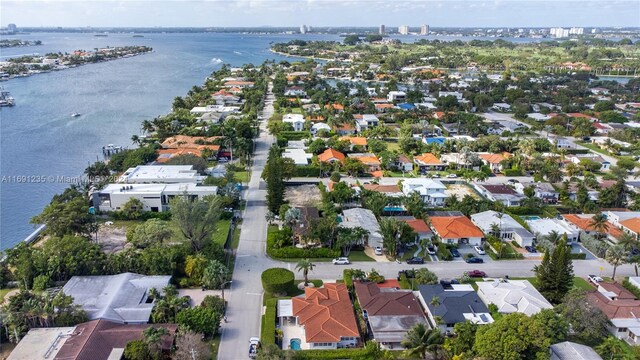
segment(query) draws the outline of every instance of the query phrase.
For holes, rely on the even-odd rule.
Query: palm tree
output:
[[[589,224],[593,229],[595,231],[598,233],[597,237],[602,238],[604,234],[608,231],[609,227],[609,225],[607,221],[607,218],[601,213],[594,215],[592,219]]]
[[[433,296],[430,302],[430,306],[431,305],[434,307],[438,307],[441,303],[440,298],[437,296]]]
[[[618,239],[617,244],[621,246],[627,251],[631,251],[631,250],[639,245],[639,243],[635,236],[626,232],[622,232],[621,236]]]
[[[273,212],[269,211],[266,212],[265,218],[269,225],[271,225],[275,220],[275,214]]]
[[[619,245],[610,247],[606,252],[605,257],[606,261],[613,266],[613,271],[612,278],[615,282],[615,278],[617,267],[626,263],[627,259],[627,254],[623,247]]]
[[[545,237],[545,239],[555,245],[562,237],[556,230],[552,230],[552,231],[548,233]]]
[[[606,357],[607,354],[611,354],[610,355],[609,359],[612,360],[625,352],[621,341],[612,336],[608,336],[602,343],[595,348],[599,354],[601,354]]]
[[[166,335],[168,335],[168,330],[165,328],[161,328],[149,327],[143,331],[143,336],[144,342],[148,345],[150,350],[154,353],[159,353],[161,350],[161,346],[162,338]]]
[[[444,341],[443,337],[439,329],[433,329],[429,330],[424,324],[421,323],[416,325],[407,332],[405,338],[401,343],[407,350],[407,355],[412,356],[419,356],[422,358],[426,358],[427,352],[437,359],[441,358],[442,345]]]
[[[297,264],[296,266],[296,270],[301,271],[303,271],[304,281],[304,286],[308,286],[308,275],[309,271],[313,271],[315,264],[314,264],[308,259],[301,259]]]

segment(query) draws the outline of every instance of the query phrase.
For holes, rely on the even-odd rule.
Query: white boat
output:
[[[9,92],[0,87],[0,107],[10,106],[14,106],[15,105],[15,101],[13,97],[11,96]]]
[[[71,117],[77,117],[82,116],[80,115],[82,114],[78,113],[75,112],[71,114]]]

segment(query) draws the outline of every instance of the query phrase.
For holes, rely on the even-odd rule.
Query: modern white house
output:
[[[448,196],[445,192],[446,188],[444,184],[438,180],[423,178],[412,178],[404,180],[402,189],[404,194],[408,196],[413,192],[417,192],[422,198],[424,202],[432,206],[443,206],[445,201]]]
[[[392,102],[404,102],[406,99],[406,93],[403,91],[390,91],[387,95],[387,101]]]
[[[319,122],[314,124],[313,124],[310,130],[310,132],[313,136],[317,135],[320,130],[325,130],[329,132],[331,131],[331,127],[325,123]]]
[[[531,219],[525,220],[531,231],[539,238],[543,238],[550,234],[553,230],[560,235],[567,235],[567,243],[573,243],[578,241],[580,233],[579,229],[570,226],[563,220],[552,218],[553,219],[541,218],[537,219]]]
[[[121,183],[132,184],[136,183],[140,184],[147,183],[160,183],[164,184],[177,183],[202,183],[205,177],[198,174],[192,165],[139,165],[139,166],[127,169],[120,177],[117,182]]]
[[[459,101],[461,101],[463,98],[463,93],[456,91],[441,91],[437,94],[439,98],[448,96],[452,96],[454,97]]]
[[[313,154],[307,153],[304,149],[294,148],[286,148],[282,155],[283,159],[284,157],[292,159],[296,165],[301,166],[310,164]]]
[[[554,204],[558,202],[559,198],[559,194],[553,187],[550,183],[540,182],[522,183],[519,182],[514,184],[515,191],[520,194],[524,195],[524,188],[532,187],[534,191],[534,197],[540,199],[544,202]]]
[[[284,123],[288,123],[292,125],[294,131],[303,131],[305,122],[304,117],[302,114],[284,114],[282,120]]]
[[[132,198],[137,198],[143,203],[143,211],[162,212],[168,211],[170,201],[173,197],[185,195],[193,197],[201,198],[208,195],[217,195],[218,186],[199,186],[194,183],[152,184],[122,184],[117,183],[106,185],[103,189],[92,194],[93,206],[100,211],[115,211],[122,210],[124,205]]]
[[[522,247],[532,245],[535,238],[535,236],[509,215],[504,213],[500,213],[490,210],[481,213],[473,214],[470,217],[472,222],[481,229],[486,234],[492,234],[494,224],[500,227],[500,238],[506,241],[515,241]]]
[[[378,117],[374,114],[364,114],[360,115],[354,115],[354,118],[357,132],[359,133],[374,127],[378,126],[379,122]]]
[[[525,280],[512,280],[496,279],[492,281],[477,282],[478,290],[478,295],[487,306],[493,304],[497,306],[499,313],[507,314],[517,312],[522,313],[528,316],[531,316],[545,309],[553,309],[553,305],[544,298],[541,293],[537,291],[529,281]]]

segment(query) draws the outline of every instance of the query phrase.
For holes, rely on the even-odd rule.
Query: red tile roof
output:
[[[325,150],[322,154],[318,155],[318,160],[322,162],[328,162],[334,159],[338,160],[339,162],[343,162],[345,158],[345,155],[338,151],[330,148],[330,149]]]
[[[417,233],[431,233],[431,230],[427,224],[421,219],[414,219],[412,220],[403,220]]]
[[[576,214],[566,214],[562,215],[565,220],[573,224],[580,229],[584,231],[596,231],[591,224],[592,220],[592,217],[584,216],[580,216]],[[616,238],[620,237],[622,235],[622,231],[613,224],[611,222],[607,221],[608,228],[607,231],[608,234]]]
[[[615,319],[636,319],[636,314],[640,313],[640,300],[628,299],[621,299],[611,300],[598,291],[594,291],[586,294],[586,300],[592,305],[600,309],[610,320]]]
[[[441,238],[446,239],[473,238],[484,237],[483,232],[476,226],[472,223],[470,219],[464,216],[447,216],[439,217],[430,217],[432,230],[433,228]]]
[[[385,193],[400,193],[402,192],[400,188],[396,185],[389,185],[369,184],[363,184],[362,187],[363,188],[370,191]]]
[[[504,160],[512,156],[511,155],[511,154],[507,152],[503,152],[505,153],[489,154],[479,154],[479,158],[483,159],[492,164],[498,164]]]
[[[353,283],[362,309],[367,311],[368,316],[396,316],[411,315],[424,316],[419,303],[411,291],[407,290],[401,290],[381,291],[380,287],[376,284],[371,282],[367,283],[357,281]]]
[[[306,342],[310,343],[323,342],[339,342],[342,337],[360,337],[357,325],[352,302],[349,296],[346,285],[334,283],[325,283],[323,288],[306,288],[304,297],[296,297],[292,298],[293,315],[298,318],[298,323],[304,326],[305,330]]]
[[[363,137],[355,137],[343,136],[345,137],[341,137],[339,140],[345,141],[349,141],[351,145],[364,146],[368,145],[367,144],[367,138]]]
[[[625,220],[620,222],[620,224],[631,231],[635,232],[636,234],[640,234],[640,217],[638,218],[633,218]]]
[[[421,155],[415,156],[414,159],[420,163],[430,165],[441,165],[443,164],[434,154],[430,153],[424,153]]]

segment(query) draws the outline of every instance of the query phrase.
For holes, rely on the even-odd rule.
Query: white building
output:
[[[406,99],[406,93],[403,91],[390,91],[387,95],[387,101],[390,102],[404,102]]]
[[[554,231],[561,235],[567,235],[567,242],[570,243],[577,242],[579,238],[580,230],[569,226],[565,221],[553,218],[554,219],[550,219],[542,218],[540,219],[534,219],[526,220],[526,222],[532,232],[536,235],[538,239],[543,238],[550,234],[553,230]]]
[[[385,26],[386,25],[382,24],[379,27],[379,31],[377,32],[381,35],[384,35],[386,31]]]
[[[193,197],[201,198],[208,195],[216,195],[218,188],[215,186],[198,186],[194,183],[154,184],[109,184],[103,189],[92,194],[94,207],[100,211],[114,211],[123,210],[123,206],[132,198],[137,198],[143,203],[143,211],[162,212],[168,211],[170,201],[173,197],[185,195]]]
[[[350,228],[360,227],[370,232],[362,241],[363,244],[372,247],[376,247],[378,246],[383,247],[383,238],[380,232],[380,228],[377,219],[371,210],[360,208],[354,208],[350,209],[343,210],[343,215],[341,216],[342,222],[340,222],[339,227]]]
[[[283,159],[284,157],[292,159],[296,165],[300,166],[305,165],[309,165],[313,156],[311,153],[307,153],[304,149],[294,148],[286,148],[282,155]]]
[[[399,25],[398,32],[402,35],[408,35],[409,31],[409,27],[406,25],[401,25],[400,27]]]
[[[423,26],[422,24],[420,31],[420,35],[425,36],[429,34],[429,25],[424,24]]]
[[[160,183],[164,184],[177,183],[202,183],[205,177],[199,175],[192,165],[140,165],[136,167],[127,169],[118,180],[119,183],[125,183],[130,184],[139,183]]]
[[[455,91],[450,92],[448,91],[440,91],[438,95],[439,98],[449,96],[453,96],[459,101],[463,99],[463,94],[459,92]]]
[[[301,114],[285,114],[282,120],[284,123],[288,123],[292,125],[294,131],[302,131],[304,128],[304,122],[305,124],[304,116]]]
[[[470,217],[472,222],[481,229],[486,234],[492,234],[494,224],[501,228],[500,238],[509,241],[515,240],[521,247],[527,246],[531,246],[535,237],[534,235],[521,225],[509,215],[502,213],[501,219],[498,212],[490,211],[492,210],[470,215]]]
[[[438,180],[423,178],[413,178],[404,180],[402,190],[405,195],[409,196],[411,193],[416,192],[420,195],[424,202],[432,206],[443,206],[445,201],[448,196],[445,192],[446,188],[444,184]]]
[[[379,120],[377,116],[373,114],[364,114],[359,116],[355,114],[354,118],[357,132],[359,133],[374,127],[378,126]]]
[[[313,124],[310,130],[310,133],[314,136],[316,136],[320,130],[325,130],[329,132],[331,131],[331,127],[325,123],[319,122],[314,124]]]
[[[493,304],[497,306],[499,313],[508,314],[518,312],[530,316],[536,314],[545,309],[553,309],[553,305],[546,300],[533,286],[528,280],[500,280],[496,279],[492,281],[477,282],[478,290],[478,295],[487,306]]]

